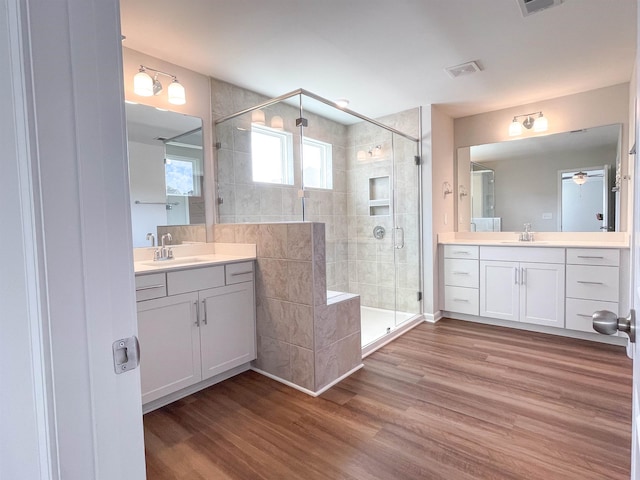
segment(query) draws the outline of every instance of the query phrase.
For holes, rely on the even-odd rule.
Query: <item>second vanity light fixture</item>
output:
[[[545,132],[548,128],[548,122],[541,111],[514,116],[509,128],[509,136],[517,136],[523,133],[522,127],[524,126],[527,130],[532,129],[536,132]],[[517,118],[524,118],[521,124]]]
[[[185,89],[178,81],[176,76],[156,69],[140,65],[139,71],[134,77],[134,93],[141,96],[151,96],[158,95],[163,91],[163,87],[158,78],[159,75],[169,76],[173,79],[168,88],[168,99],[169,103],[177,105],[184,105],[186,101]],[[153,79],[146,71],[154,72]]]

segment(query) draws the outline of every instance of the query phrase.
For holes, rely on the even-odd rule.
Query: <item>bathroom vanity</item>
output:
[[[601,243],[558,241],[525,242],[497,240],[478,241],[447,239],[440,244],[441,274],[441,296],[443,307],[443,315],[458,318],[615,343],[619,343],[624,340],[600,335],[593,330],[591,316],[596,310],[609,310],[618,315],[628,313],[629,251],[623,242]]]
[[[256,358],[256,315],[254,285],[254,266],[255,254],[234,252],[234,254],[207,253],[187,256],[181,255],[167,261],[139,260],[135,262],[138,332],[141,354],[140,362],[143,410],[147,412],[248,369],[250,362]]]

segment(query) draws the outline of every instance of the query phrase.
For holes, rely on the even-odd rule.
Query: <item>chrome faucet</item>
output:
[[[155,235],[152,233],[147,233],[146,238],[146,240],[151,240],[151,247],[155,247]]]
[[[524,226],[524,231],[520,233],[519,241],[525,241],[530,242],[534,241],[534,234],[531,230],[531,224],[529,223],[525,223]]]
[[[161,261],[173,259],[173,253],[171,247],[165,246],[165,240],[170,243],[172,241],[172,237],[170,233],[166,233],[161,236],[161,247],[156,249],[154,253],[154,261]]]

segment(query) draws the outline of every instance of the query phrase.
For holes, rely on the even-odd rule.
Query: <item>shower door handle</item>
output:
[[[396,249],[400,249],[404,248],[404,232],[403,228],[397,227],[396,227],[392,230],[394,230],[394,246]]]

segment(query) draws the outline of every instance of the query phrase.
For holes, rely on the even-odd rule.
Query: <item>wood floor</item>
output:
[[[446,319],[434,325],[423,324],[365,359],[365,367],[320,397],[312,398],[250,371],[144,416],[148,478],[152,480],[175,479],[330,479],[445,479],[449,480],[482,479],[628,479],[630,466],[631,385],[632,365],[621,347]]]

